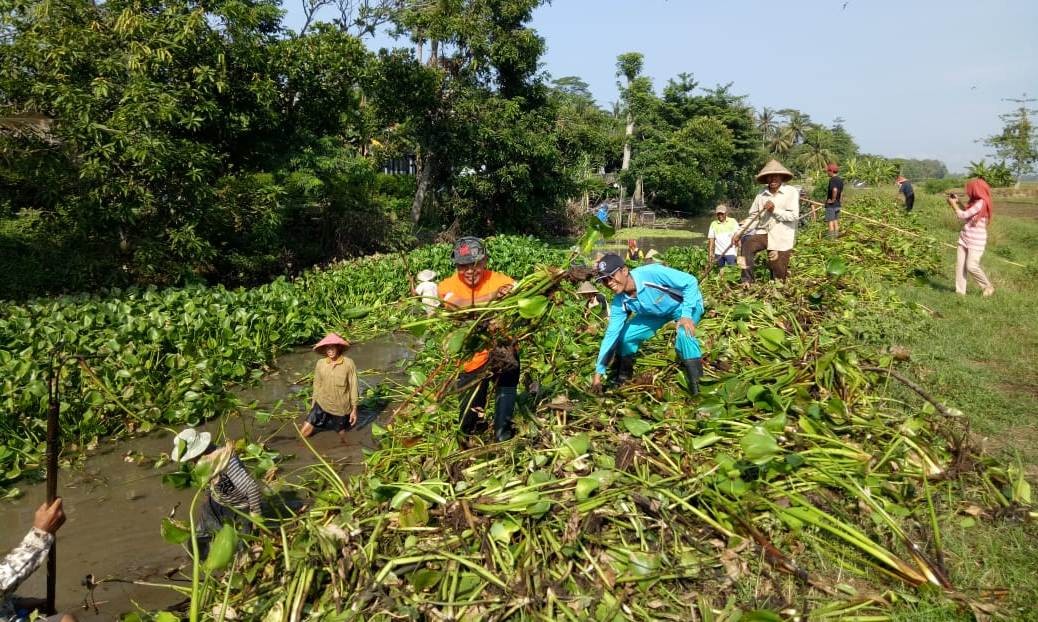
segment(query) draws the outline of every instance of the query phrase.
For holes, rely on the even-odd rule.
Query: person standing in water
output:
[[[311,408],[301,429],[301,433],[304,438],[312,435],[319,429],[335,431],[343,444],[347,444],[346,431],[356,424],[358,412],[359,390],[356,367],[353,360],[343,355],[349,343],[336,333],[329,333],[313,347],[322,357],[315,366]]]

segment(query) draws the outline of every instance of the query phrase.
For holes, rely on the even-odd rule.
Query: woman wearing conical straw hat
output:
[[[793,179],[793,174],[774,158],[768,162],[757,175],[756,181],[767,186],[756,196],[750,208],[748,216],[741,224],[743,229],[756,228],[756,234],[747,237],[739,236],[742,242],[742,253],[739,259],[743,283],[753,282],[753,262],[756,254],[766,248],[768,255],[768,266],[773,278],[784,280],[788,274],[788,267],[795,240],[796,227],[799,217],[799,191],[785,183]]]

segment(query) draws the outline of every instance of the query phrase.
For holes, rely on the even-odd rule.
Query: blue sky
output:
[[[975,141],[1001,130],[999,114],[1012,109],[1003,99],[1038,94],[1038,0],[901,0],[828,0],[772,2],[753,0],[556,0],[536,10],[532,25],[547,42],[542,68],[554,77],[576,75],[588,82],[596,99],[604,108],[617,99],[615,60],[618,54],[634,50],[645,55],[645,72],[659,89],[680,72],[692,73],[702,86],[732,83],[732,92],[747,95],[754,108],[798,108],[823,124],[841,116],[863,151],[894,157],[939,158],[954,172],[987,155],[988,149]],[[289,27],[300,23],[299,0],[286,0]],[[381,38],[373,46],[388,44]]]

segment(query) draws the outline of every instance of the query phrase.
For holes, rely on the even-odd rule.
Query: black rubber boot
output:
[[[514,436],[513,419],[517,395],[517,387],[501,387],[497,390],[495,399],[494,428],[495,437],[498,442],[506,441],[510,439]]]
[[[687,382],[688,390],[691,395],[697,395],[699,392],[699,379],[703,373],[702,358],[691,358],[682,360],[683,368]]]
[[[620,385],[630,381],[633,377],[634,361],[634,355],[618,357],[617,372],[617,384]]]

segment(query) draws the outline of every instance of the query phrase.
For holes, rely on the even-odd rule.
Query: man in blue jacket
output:
[[[602,341],[591,388],[598,393],[602,388],[602,380],[607,371],[608,360],[615,351],[621,376],[631,376],[634,357],[642,343],[670,321],[677,322],[677,336],[675,345],[685,373],[689,391],[694,395],[698,393],[698,381],[702,374],[701,348],[695,337],[695,326],[704,312],[703,300],[695,276],[660,264],[648,264],[630,270],[620,256],[612,253],[603,256],[596,264],[597,279],[604,282],[615,294],[610,307],[609,323]]]

